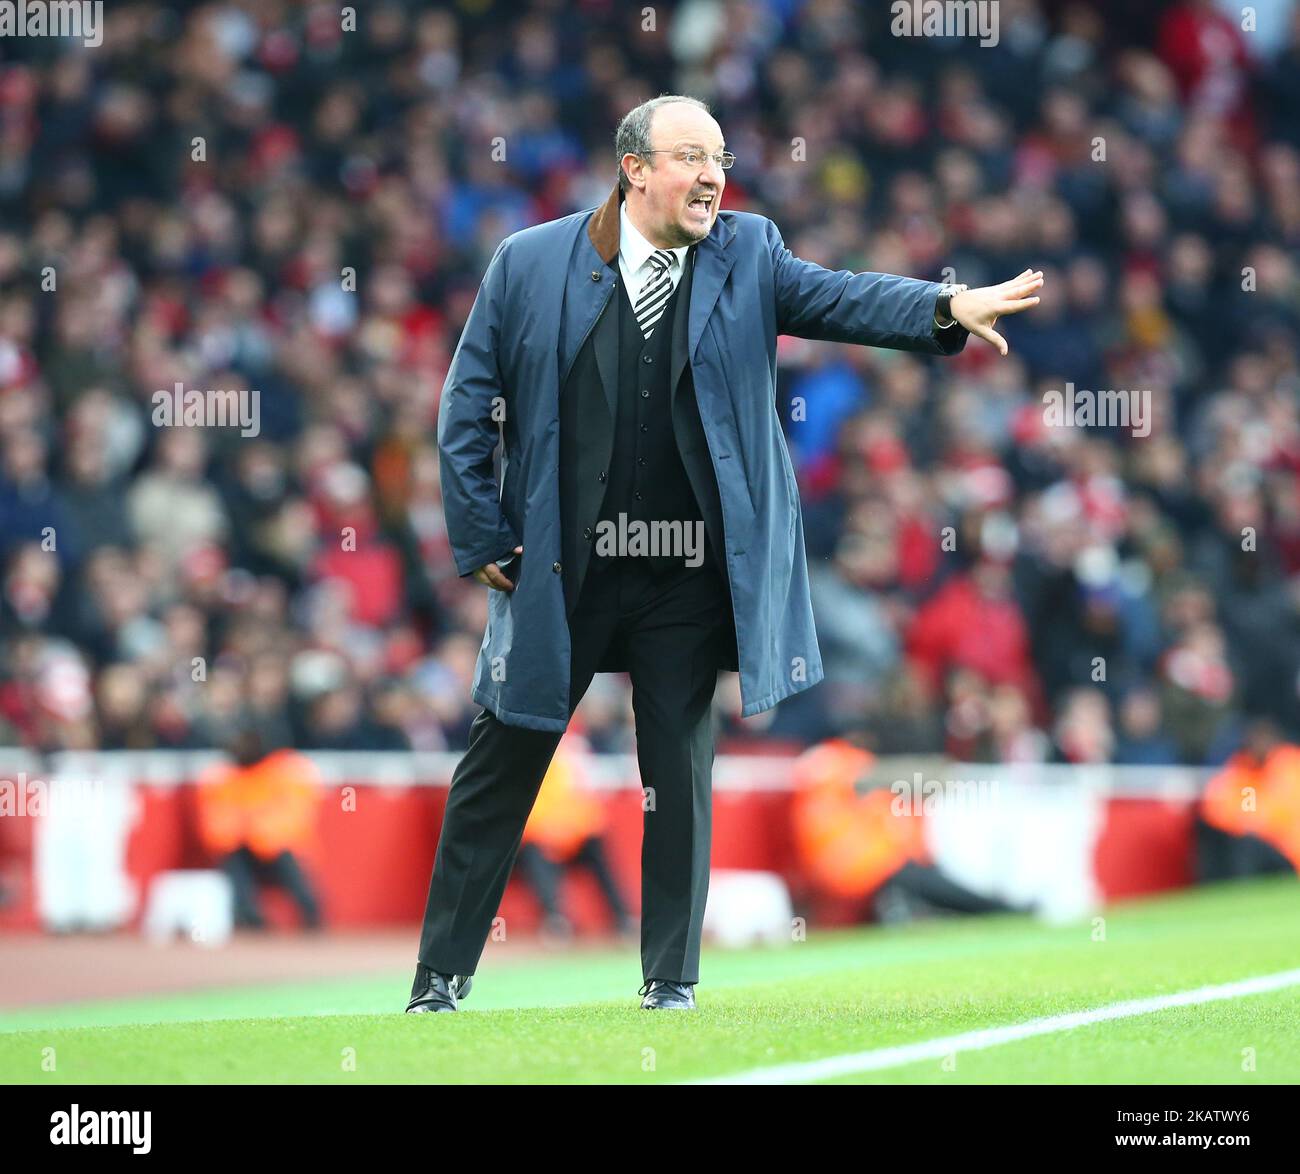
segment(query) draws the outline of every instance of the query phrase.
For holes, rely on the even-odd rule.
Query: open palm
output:
[[[1006,356],[1009,349],[1005,339],[993,329],[999,317],[1006,314],[1017,314],[1038,304],[1040,299],[1033,294],[1043,286],[1043,271],[1026,270],[1017,277],[998,285],[965,290],[956,294],[950,301],[949,311],[953,318],[968,330],[997,348],[1002,356]]]

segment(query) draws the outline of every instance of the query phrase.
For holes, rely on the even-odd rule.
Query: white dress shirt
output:
[[[655,272],[655,268],[648,263],[650,256],[658,250],[641,233],[630,220],[625,201],[620,204],[620,231],[619,268],[631,305],[635,307],[642,290]],[[689,245],[665,250],[675,258],[668,271],[671,286],[674,290],[684,271],[685,260]]]

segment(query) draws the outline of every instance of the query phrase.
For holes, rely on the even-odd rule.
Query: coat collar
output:
[[[611,264],[618,254],[620,239],[620,226],[619,213],[622,196],[621,188],[616,184],[611,194],[602,206],[597,209],[588,224],[588,234],[590,241],[605,264]]]
[[[623,200],[623,193],[616,182],[609,198],[593,213],[588,225],[588,236],[597,253],[606,265],[612,264],[618,255],[620,242],[620,206]],[[725,248],[730,242],[735,233],[734,228],[724,222],[720,210],[706,240]]]

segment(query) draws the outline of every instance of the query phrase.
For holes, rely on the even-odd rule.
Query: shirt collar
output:
[[[627,265],[629,273],[636,273],[650,256],[657,250],[639,231],[631,221],[627,211],[626,202],[621,202],[620,207],[620,255]],[[677,256],[676,273],[684,272],[686,254],[691,246],[687,245],[665,250]]]

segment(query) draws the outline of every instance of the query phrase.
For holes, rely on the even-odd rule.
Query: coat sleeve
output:
[[[833,271],[797,257],[788,250],[776,225],[768,220],[766,231],[773,266],[777,332],[800,337],[946,355],[962,351],[969,332],[959,324],[940,331],[934,324],[935,303],[941,287],[939,283],[872,272]]]
[[[499,436],[498,415],[492,409],[507,398],[498,362],[506,282],[506,243],[502,242],[491,260],[452,359],[439,404],[438,431],[441,487],[449,541],[459,576],[465,576],[512,551],[520,541],[503,515],[493,459]]]

